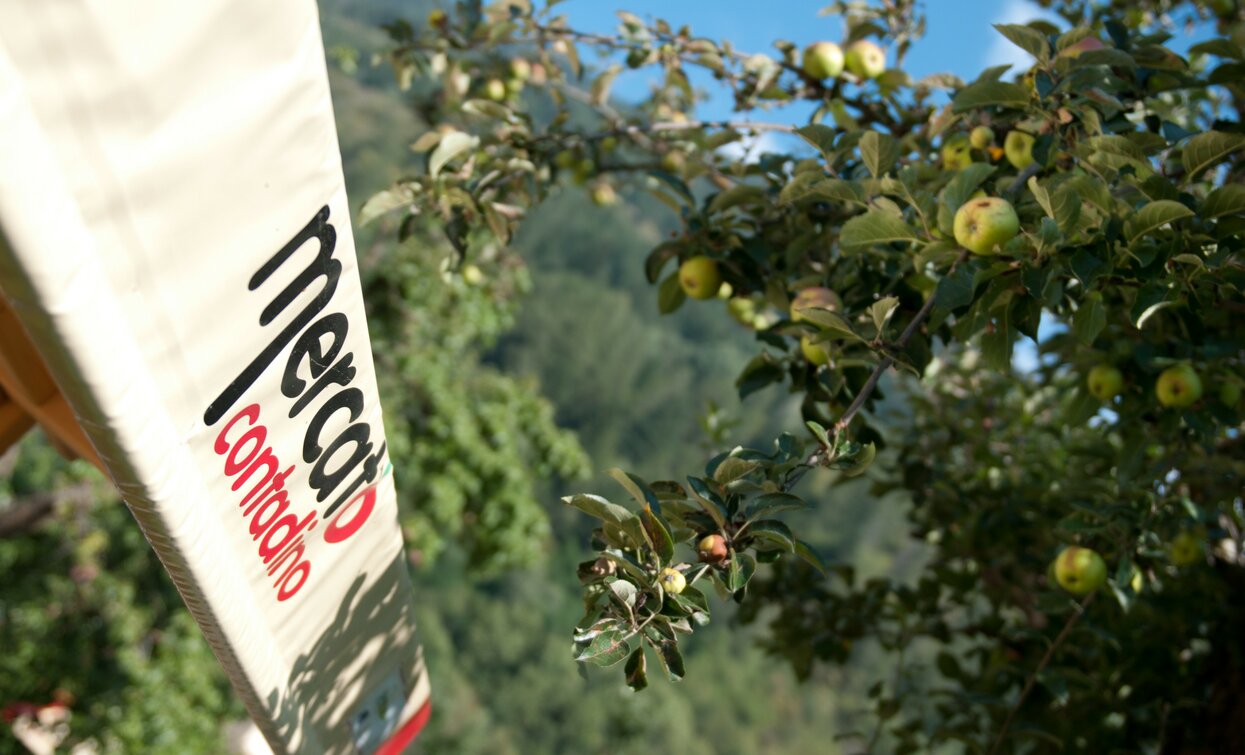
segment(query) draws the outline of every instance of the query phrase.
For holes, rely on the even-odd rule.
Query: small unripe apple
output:
[[[754,323],[755,318],[757,314],[757,306],[755,301],[748,297],[739,296],[731,298],[727,303],[727,310],[731,317],[741,324],[751,327]]]
[[[494,78],[489,80],[485,83],[484,90],[485,98],[495,101],[503,101],[507,95],[507,89],[505,83],[500,79]]]
[[[996,248],[1006,243],[1016,236],[1019,230],[1019,220],[1011,204],[1002,198],[984,198],[971,200],[960,207],[954,218],[954,233],[957,243],[976,254],[987,255],[996,253]]]
[[[1055,562],[1055,572],[1056,580],[1063,589],[1075,595],[1081,596],[1086,595],[1100,588],[1105,584],[1107,576],[1106,564],[1098,553],[1091,549],[1072,545],[1061,552]]]
[[[728,549],[725,538],[719,534],[710,534],[700,540],[697,546],[698,556],[701,562],[719,564],[725,561],[728,556]]]
[[[993,130],[986,126],[977,126],[970,133],[970,142],[973,148],[983,150],[990,146],[993,142],[995,137]]]
[[[1156,382],[1155,389],[1156,396],[1160,404],[1167,407],[1185,408],[1197,402],[1201,397],[1203,389],[1201,380],[1196,371],[1188,363],[1183,363],[1168,368],[1162,372]]]
[[[967,167],[973,162],[971,154],[969,138],[959,135],[945,141],[941,149],[941,161],[945,170],[960,170]]]
[[[1094,397],[1102,401],[1108,401],[1121,393],[1124,382],[1122,373],[1112,365],[1100,364],[1090,370],[1087,380],[1088,390]]]
[[[679,595],[686,587],[686,579],[684,575],[676,569],[670,568],[664,568],[660,573],[658,577],[658,581],[664,591],[668,594]]]
[[[509,66],[511,77],[520,81],[526,81],[530,78],[532,68],[529,61],[522,58],[515,58],[510,61]]]
[[[853,74],[863,79],[875,79],[885,71],[886,60],[884,51],[876,44],[868,40],[858,40],[848,47],[845,54],[845,66]]]
[[[809,335],[803,335],[800,342],[801,351],[805,359],[811,364],[815,366],[823,366],[828,364],[830,360],[830,356],[828,351],[822,343],[813,342]]]
[[[837,312],[843,310],[843,303],[838,294],[830,289],[822,287],[810,287],[802,290],[795,296],[790,306],[790,314],[792,322],[799,322],[808,319],[799,311],[805,308],[822,308]]]
[[[599,183],[592,187],[590,196],[595,205],[602,206],[606,206],[613,205],[617,200],[617,196],[613,186],[607,183]]]
[[[1242,392],[1240,383],[1233,380],[1224,380],[1220,386],[1219,399],[1225,406],[1234,407],[1240,402]]]
[[[1193,532],[1187,530],[1178,534],[1169,545],[1169,557],[1172,563],[1177,566],[1189,566],[1195,564],[1203,557],[1203,539]]]
[[[685,158],[682,152],[675,151],[670,151],[663,155],[660,161],[661,168],[667,172],[676,173],[681,171],[685,164]]]
[[[698,255],[687,260],[681,264],[678,274],[678,279],[681,287],[688,296],[694,299],[703,300],[713,298],[717,293],[723,281],[716,261],[704,255]]]
[[[804,50],[802,62],[802,70],[810,77],[819,80],[836,77],[841,73],[844,67],[844,55],[842,50],[837,44],[822,41],[811,44]]]
[[[1035,137],[1023,131],[1013,130],[1008,133],[1004,142],[1004,153],[1011,165],[1017,169],[1022,170],[1035,162],[1032,152],[1035,141]]]

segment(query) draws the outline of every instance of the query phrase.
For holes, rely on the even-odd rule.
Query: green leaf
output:
[[[984,363],[989,367],[998,371],[1006,371],[1010,369],[1013,345],[1015,338],[1015,334],[1009,319],[1008,311],[1005,307],[995,320],[993,329],[986,332],[981,336],[981,352]]]
[[[651,251],[645,261],[645,272],[647,280],[650,284],[658,282],[661,271],[670,260],[676,258],[688,245],[679,239],[678,241],[667,241],[660,244]]]
[[[1011,24],[993,24],[994,28],[1014,44],[1027,52],[1043,64],[1050,59],[1050,49],[1046,37],[1040,32],[1028,26]]]
[[[747,184],[739,184],[715,195],[709,203],[708,208],[710,212],[722,212],[733,207],[749,203],[763,202],[765,198],[765,191],[758,186]]]
[[[1078,341],[1085,345],[1091,345],[1106,325],[1106,315],[1101,300],[1101,295],[1095,291],[1087,296],[1075,314],[1073,321],[1073,330]]]
[[[829,339],[843,339],[865,341],[862,337],[856,333],[849,322],[841,314],[822,308],[814,307],[799,308],[798,312],[807,320],[818,326]]]
[[[686,299],[686,295],[679,281],[677,271],[667,276],[659,286],[658,295],[658,309],[661,314],[669,314],[680,308]]]
[[[795,129],[794,133],[819,150],[828,163],[833,161],[836,137],[838,132],[834,129],[822,124],[811,124]]]
[[[642,642],[631,654],[624,668],[627,686],[637,692],[645,689],[648,685],[646,666],[646,658]]]
[[[628,657],[630,649],[623,631],[618,629],[610,629],[597,635],[580,650],[574,659],[579,662],[586,662],[603,667],[607,667],[617,664]]]
[[[675,552],[675,545],[672,534],[660,515],[654,510],[646,507],[640,514],[644,531],[661,563],[665,564],[674,560]]]
[[[623,526],[631,522],[639,522],[636,514],[621,506],[614,504],[599,496],[588,494],[577,494],[561,498],[564,503],[606,523]]]
[[[943,190],[942,197],[947,209],[953,213],[974,194],[981,184],[995,172],[995,167],[985,163],[973,163],[958,171]]]
[[[1176,301],[1171,298],[1171,291],[1165,286],[1159,283],[1151,283],[1142,288],[1137,294],[1130,316],[1136,328],[1141,329],[1148,320],[1160,310],[1174,305]]]
[[[863,445],[857,453],[848,458],[840,460],[836,458],[834,466],[849,477],[859,476],[865,472],[873,462],[876,457],[876,446],[871,442]]]
[[[796,555],[816,569],[823,577],[828,575],[828,571],[827,567],[820,557],[808,544],[798,539],[795,544],[795,551]]]
[[[874,131],[868,131],[861,138],[859,144],[863,161],[874,178],[879,178],[888,172],[901,153],[896,141],[892,136]]]
[[[799,497],[789,493],[769,493],[757,497],[749,503],[744,513],[747,520],[752,520],[764,516],[769,516],[782,511],[807,509],[808,503]]]
[[[1245,185],[1237,184],[1227,184],[1211,192],[1203,203],[1199,214],[1206,219],[1211,219],[1229,215],[1245,213]]]
[[[779,520],[761,520],[751,525],[748,531],[753,537],[773,545],[788,552],[794,552],[794,544],[795,538],[789,526]]]
[[[1030,94],[1026,87],[1021,85],[996,81],[978,81],[961,90],[952,100],[952,109],[954,113],[961,113],[989,106],[997,106],[1016,109],[1024,109],[1030,102]]]
[[[667,640],[658,642],[650,640],[670,681],[677,682],[685,677],[685,667],[683,658],[676,642]]]
[[[731,559],[727,576],[727,588],[732,593],[738,593],[744,589],[756,571],[756,559],[748,553],[734,553]]]
[[[845,248],[858,248],[875,244],[901,241],[906,242],[914,241],[918,238],[911,228],[899,217],[892,213],[881,210],[872,210],[862,215],[853,217],[842,226],[840,237],[840,245]]]
[[[633,583],[620,579],[610,583],[609,587],[616,599],[623,605],[633,609],[635,608],[638,591],[637,587]]]
[[[973,265],[963,264],[950,274],[940,280],[934,294],[936,306],[944,314],[969,304],[973,301],[975,290],[975,270]]]
[[[647,483],[642,479],[619,468],[606,469],[606,474],[620,484],[640,506],[650,506],[660,509],[660,504],[656,496],[648,487]]]
[[[436,147],[429,156],[429,175],[435,178],[446,164],[463,153],[476,147],[480,141],[477,137],[461,132],[455,131],[443,135]]]
[[[1147,234],[1165,225],[1193,215],[1193,211],[1181,203],[1173,200],[1158,200],[1149,203],[1129,218],[1125,225],[1125,234],[1131,244]]]
[[[870,306],[870,313],[878,333],[880,336],[885,326],[899,305],[899,301],[897,297],[889,296],[879,300]]]
[[[404,207],[409,207],[413,201],[413,194],[410,189],[404,186],[400,186],[389,190],[378,192],[369,198],[359,212],[359,225],[362,226],[385,214]]]
[[[1200,173],[1216,163],[1224,159],[1234,152],[1245,147],[1245,134],[1241,134],[1210,131],[1191,138],[1185,146],[1182,155],[1183,162],[1190,179],[1196,179]]]
[[[858,182],[831,178],[819,181],[810,187],[807,197],[827,200],[834,202],[853,203],[868,206],[868,196],[864,189]]]
[[[712,475],[715,481],[725,485],[746,476],[760,465],[757,461],[748,460],[732,456],[728,456],[715,468]]]

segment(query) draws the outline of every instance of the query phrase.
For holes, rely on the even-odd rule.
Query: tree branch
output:
[[[988,754],[994,755],[998,752],[1015,717],[1036,684],[1039,675],[1051,661],[1056,651],[1068,637],[1072,629],[1096,596],[1097,592],[1092,592],[1077,606],[1077,610],[1071,615],[1054,641],[1049,647],[1037,666],[1026,682],[1017,701],[1009,712]]]
[[[90,485],[84,483],[49,493],[38,493],[14,500],[9,507],[0,512],[0,540],[19,537],[24,535],[33,529],[52,513],[58,501],[69,499],[79,503],[89,499],[91,491]]]

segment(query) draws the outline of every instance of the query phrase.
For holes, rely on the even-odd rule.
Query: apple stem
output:
[[[1038,678],[1041,673],[1051,661],[1056,651],[1067,638],[1075,625],[1095,598],[1098,592],[1091,592],[1078,604],[1076,609],[1065,623],[1059,634],[1049,647],[1033,672],[1028,678],[1016,702],[1009,712],[988,754],[995,755],[999,750],[1015,717],[1036,684]]]

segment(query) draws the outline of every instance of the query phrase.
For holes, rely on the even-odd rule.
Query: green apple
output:
[[[1107,567],[1100,555],[1091,549],[1072,545],[1061,552],[1055,562],[1055,572],[1056,580],[1063,589],[1075,595],[1081,596],[1086,595],[1100,588],[1105,584],[1107,576]]]
[[[990,146],[993,142],[995,137],[993,130],[986,126],[976,126],[970,133],[969,139],[972,147],[976,149],[983,150]]]
[[[837,44],[822,41],[811,44],[804,50],[802,62],[802,70],[810,77],[819,80],[837,77],[842,71],[844,67],[844,55],[842,50]]]
[[[1122,372],[1113,366],[1101,363],[1090,370],[1087,381],[1088,390],[1093,396],[1101,401],[1109,401],[1119,394],[1122,390],[1124,383]]]
[[[709,299],[716,296],[723,280],[716,261],[704,255],[700,255],[690,258],[681,264],[678,273],[678,280],[684,292],[691,298],[701,300]]]
[[[728,554],[728,549],[725,538],[718,534],[711,534],[701,539],[697,546],[699,560],[706,563],[720,564],[727,560]]]
[[[484,86],[484,96],[488,99],[495,101],[503,101],[507,95],[507,89],[505,83],[500,79],[494,78],[488,80]]]
[[[666,593],[676,595],[680,594],[686,587],[686,579],[684,575],[676,569],[670,568],[664,568],[660,573],[658,577],[658,582]]]
[[[1235,407],[1240,401],[1242,392],[1240,383],[1226,378],[1221,384],[1219,394],[1219,400],[1225,405],[1229,407]]]
[[[1188,363],[1182,363],[1168,368],[1161,373],[1155,385],[1155,392],[1159,403],[1166,407],[1184,408],[1192,405],[1200,399],[1203,391],[1202,382],[1196,371]]]
[[[987,255],[996,253],[996,248],[1006,243],[1016,236],[1019,231],[1019,220],[1011,204],[1003,198],[973,199],[961,206],[954,217],[954,235],[958,244],[976,254]]]
[[[823,366],[829,363],[830,358],[829,353],[823,344],[813,342],[810,335],[803,335],[800,342],[801,351],[807,361],[814,366]]]
[[[790,314],[792,322],[798,322],[807,320],[799,310],[807,308],[820,308],[838,312],[843,309],[843,303],[838,294],[828,288],[820,287],[810,287],[802,290],[795,296],[790,306]]]
[[[945,140],[940,152],[943,168],[947,170],[960,170],[967,167],[973,162],[971,154],[969,138],[961,134]]]
[[[1035,162],[1032,151],[1036,138],[1024,131],[1014,130],[1008,133],[1004,142],[1004,153],[1011,165],[1017,169],[1022,170]]]
[[[727,303],[727,310],[731,317],[741,324],[752,327],[758,312],[756,302],[752,299],[748,297],[738,296],[730,299]]]
[[[876,44],[868,40],[858,40],[848,47],[845,54],[845,66],[851,73],[863,79],[874,79],[881,75],[885,70],[886,61],[885,52]]]
[[[1181,532],[1173,539],[1168,548],[1170,561],[1175,565],[1183,567],[1195,564],[1202,558],[1203,550],[1203,538],[1194,532],[1186,530]]]
[[[530,78],[532,68],[530,62],[522,58],[515,58],[510,61],[509,66],[511,78],[521,81],[526,81]]]

